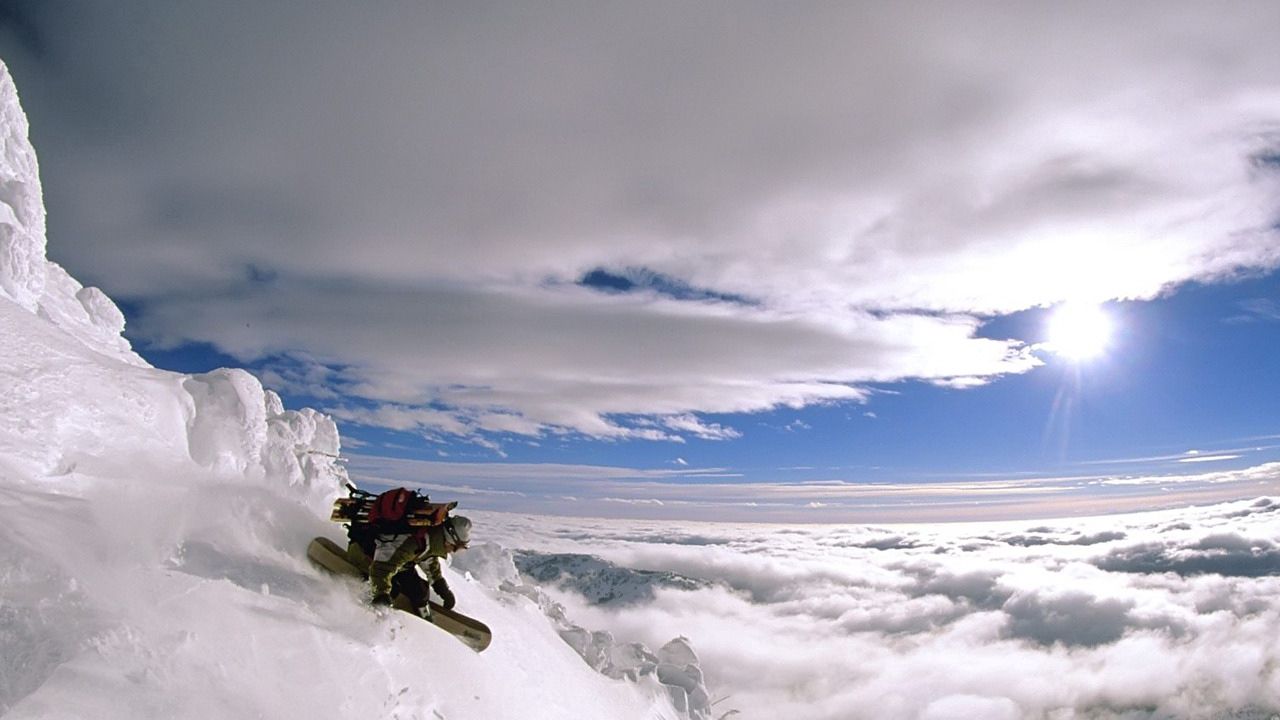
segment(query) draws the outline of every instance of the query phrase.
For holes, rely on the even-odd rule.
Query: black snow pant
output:
[[[398,593],[402,594],[410,601],[414,608],[421,608],[429,602],[429,585],[418,573],[415,565],[411,564],[398,572],[392,579],[392,594]]]

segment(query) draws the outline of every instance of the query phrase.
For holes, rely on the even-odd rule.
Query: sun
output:
[[[1047,345],[1048,349],[1072,361],[1082,362],[1094,359],[1102,355],[1109,347],[1113,330],[1112,319],[1100,305],[1068,302],[1058,307],[1049,318],[1047,329]]]

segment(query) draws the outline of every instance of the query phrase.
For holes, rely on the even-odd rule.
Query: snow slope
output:
[[[27,123],[7,68],[0,64],[0,386],[0,664],[0,713],[7,718],[522,718],[676,718],[665,689],[651,677],[635,682],[610,679],[582,661],[535,601],[517,592],[502,592],[448,569],[461,609],[486,621],[494,630],[494,644],[480,656],[435,628],[400,613],[376,613],[360,602],[358,586],[322,576],[305,561],[303,547],[314,534],[341,538],[341,529],[327,521],[328,506],[345,480],[335,423],[312,410],[290,411],[247,372],[226,369],[194,377],[150,368],[121,336],[125,320],[115,304],[96,288],[85,288],[45,256],[45,218],[35,154],[27,140]]]

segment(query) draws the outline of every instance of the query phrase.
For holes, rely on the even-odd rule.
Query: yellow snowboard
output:
[[[477,652],[483,651],[491,643],[492,633],[484,623],[431,602],[431,616],[427,621],[453,635]],[[336,574],[361,578],[364,574],[346,559],[346,550],[327,538],[317,537],[309,544],[307,552],[308,558],[317,565]],[[398,593],[393,599],[392,606],[420,618],[405,597]]]

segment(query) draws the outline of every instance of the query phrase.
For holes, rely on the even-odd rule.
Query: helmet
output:
[[[452,538],[457,545],[465,547],[469,541],[472,523],[468,517],[457,515],[459,516],[452,516],[446,520],[445,525],[446,534]]]

